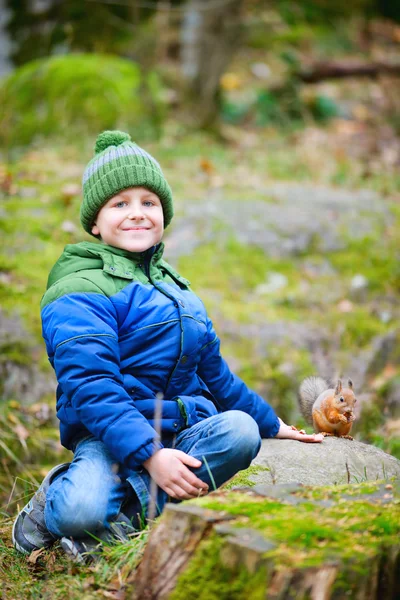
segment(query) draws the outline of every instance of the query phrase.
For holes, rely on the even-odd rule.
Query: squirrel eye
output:
[[[344,402],[344,397],[340,397],[340,402]]]

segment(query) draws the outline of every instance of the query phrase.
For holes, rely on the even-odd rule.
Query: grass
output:
[[[1,524],[0,535],[6,541],[0,541],[0,597],[6,600],[13,600],[17,598],[23,598],[27,600],[89,600],[107,597],[112,598],[122,598],[132,587],[130,581],[134,570],[143,553],[149,533],[148,529],[144,530],[133,536],[129,542],[105,545],[102,553],[95,564],[86,566],[79,566],[67,559],[59,548],[42,551],[34,562],[16,552],[8,543],[11,529],[11,522],[7,521]]]

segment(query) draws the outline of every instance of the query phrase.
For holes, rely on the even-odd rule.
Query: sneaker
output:
[[[76,539],[65,537],[60,538],[60,546],[68,557],[74,562],[78,564],[88,564],[97,560],[102,551],[102,543],[94,538],[87,537],[79,539]]]
[[[39,488],[29,502],[19,513],[14,523],[12,531],[12,542],[17,551],[28,554],[35,550],[51,546],[58,539],[48,531],[45,524],[44,515],[44,511],[47,491],[54,478],[69,468],[70,463],[66,463],[56,466],[47,474]]]
[[[129,519],[124,514],[120,512],[115,521],[110,524],[110,529],[99,532],[95,537],[87,536],[78,539],[65,537],[61,537],[60,545],[68,557],[74,562],[78,564],[87,564],[98,560],[102,552],[104,542],[108,544],[118,542],[127,542],[137,530],[132,525]]]

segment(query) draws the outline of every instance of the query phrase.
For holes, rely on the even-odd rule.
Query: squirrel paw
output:
[[[338,437],[347,439],[351,440],[355,440],[354,439],[352,436],[348,435],[342,435]]]
[[[324,437],[329,436],[333,436],[334,438],[334,434],[333,433],[325,432],[320,432]]]

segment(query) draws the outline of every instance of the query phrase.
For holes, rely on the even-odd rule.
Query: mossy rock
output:
[[[262,496],[249,490],[217,491],[203,498],[178,505],[168,504],[157,526],[150,536],[143,559],[136,574],[134,598],[182,600],[188,598],[203,600],[288,599],[330,598],[334,600],[345,597],[386,600],[397,598],[400,592],[400,483],[396,482],[324,487],[304,487],[299,484],[270,486]]]
[[[9,147],[23,146],[37,139],[61,135],[68,139],[77,136],[81,139],[100,130],[116,128],[129,129],[134,137],[140,132],[141,137],[156,127],[162,115],[163,106],[160,96],[160,82],[154,72],[143,75],[138,65],[129,60],[113,56],[93,54],[73,54],[65,56],[57,56],[33,61],[17,69],[0,83],[0,102],[2,109],[0,119],[0,144]]]

